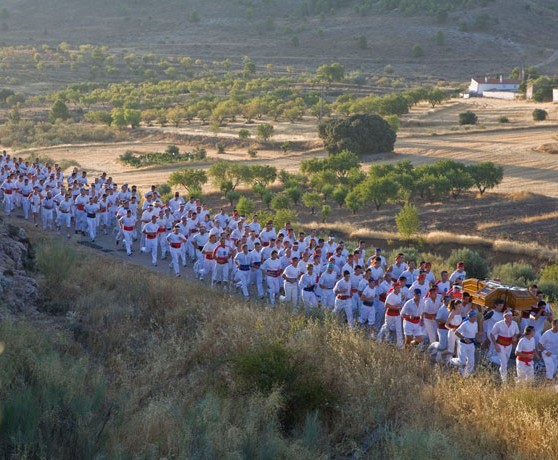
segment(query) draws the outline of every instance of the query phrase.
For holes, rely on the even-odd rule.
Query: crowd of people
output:
[[[4,151],[0,157],[0,196],[6,216],[18,212],[46,231],[55,231],[70,238],[77,233],[95,242],[99,232],[114,237],[114,245],[123,245],[128,255],[147,254],[154,266],[167,259],[176,277],[181,277],[184,267],[192,263],[195,278],[228,292],[238,288],[246,300],[252,297],[267,299],[272,307],[279,301],[291,305],[293,309],[323,309],[345,318],[350,328],[361,328],[378,341],[394,341],[399,348],[428,350],[438,362],[456,366],[465,378],[473,373],[479,352],[498,366],[502,382],[507,382],[509,361],[515,346],[517,381],[534,381],[535,362],[544,363],[545,379],[550,382],[555,379],[558,362],[558,320],[552,319],[552,311],[542,292],[534,285],[529,288],[537,300],[530,310],[515,312],[499,300],[489,308],[483,309],[473,304],[471,296],[461,288],[466,276],[465,263],[459,262],[453,272],[434,273],[429,261],[407,261],[404,254],[397,254],[394,260],[386,260],[380,247],[370,251],[363,240],[354,248],[348,248],[333,235],[323,238],[314,230],[296,232],[290,222],[277,230],[272,220],[261,224],[257,215],[247,218],[234,210],[229,214],[223,208],[213,215],[205,204],[196,198],[184,199],[178,191],[169,199],[163,201],[155,186],[142,195],[134,185],[118,185],[105,173],[93,178],[75,168],[67,177],[59,166],[13,158]]]

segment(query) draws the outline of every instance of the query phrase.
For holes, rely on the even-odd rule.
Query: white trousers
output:
[[[281,284],[281,277],[266,276],[266,282],[270,299],[270,302],[273,306],[275,303],[275,295],[279,293]]]
[[[353,307],[353,303],[352,298],[346,299],[341,299],[336,296],[335,303],[333,313],[337,314],[343,310],[346,315],[348,324],[351,328],[354,327]]]
[[[316,308],[318,303],[316,294],[312,291],[308,291],[302,290],[302,299],[306,309],[308,311],[311,309]]]
[[[249,298],[249,292],[248,287],[250,283],[251,271],[249,270],[240,270],[240,268],[237,272],[237,276],[240,281],[243,294],[245,298]]]
[[[333,289],[321,289],[320,296],[320,301],[322,306],[329,309],[333,309],[335,304],[335,298],[334,294]]]
[[[67,213],[59,212],[58,219],[58,225],[61,227],[65,227],[68,229],[72,228],[71,227],[71,215],[68,211]]]
[[[295,307],[296,309],[298,302],[298,284],[295,282],[291,283],[285,280],[283,285],[285,293],[284,300],[286,302],[291,302],[294,309]]]
[[[125,247],[128,255],[130,255],[132,252],[133,232],[133,231],[122,230],[123,238]]]
[[[14,205],[13,194],[8,194],[4,193],[4,209],[6,214],[10,214],[14,207]]]
[[[544,364],[545,362],[546,378],[549,379],[553,379],[556,372],[556,370],[558,366],[558,355],[554,354],[550,356],[546,356],[546,352],[542,353]]]
[[[425,318],[424,321],[424,329],[430,343],[437,341],[437,322],[434,320]]]
[[[180,275],[179,256],[180,258],[181,252],[181,248],[178,248],[170,247],[170,251],[172,263],[172,267],[174,271],[177,276]],[[132,233],[130,232],[124,232],[127,233]]]
[[[469,344],[466,344],[462,342],[458,342],[458,354],[457,358],[453,358],[450,363],[460,366],[464,367],[459,371],[464,377],[468,377],[473,371],[475,363],[475,347],[473,343]]]
[[[54,213],[53,209],[50,209],[42,208],[41,213],[42,222],[43,230],[46,230],[53,227],[53,219]]]
[[[495,353],[498,359],[500,364],[499,370],[501,378],[503,383],[507,383],[507,374],[508,364],[511,354],[512,349],[512,345],[506,346],[499,345],[500,352]]]
[[[402,321],[400,316],[393,316],[385,315],[385,320],[382,326],[378,335],[378,340],[383,340],[388,337],[391,330],[395,330],[396,334],[397,346],[402,349],[404,344],[402,326]]]
[[[361,324],[367,324],[371,326],[375,325],[376,321],[376,311],[374,305],[370,306],[365,305],[361,301],[360,310],[360,314],[359,319]]]
[[[227,283],[229,280],[229,264],[227,263],[219,264],[221,263],[216,263],[213,274],[213,281],[216,282],[222,282]]]
[[[534,362],[526,363],[516,358],[516,366],[517,380],[516,378],[517,383],[526,383],[534,381]]]
[[[145,249],[147,254],[151,253],[152,262],[153,266],[157,264],[157,253],[158,245],[157,238],[155,238],[151,239],[146,237]]]
[[[89,235],[91,240],[95,240],[96,236],[97,228],[97,222],[96,217],[92,218],[87,217],[87,226]]]

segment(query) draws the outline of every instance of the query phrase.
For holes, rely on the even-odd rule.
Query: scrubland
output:
[[[449,369],[433,366],[423,355],[403,352],[371,341],[361,332],[352,332],[336,318],[318,313],[304,316],[284,308],[271,309],[261,304],[241,302],[239,297],[213,291],[194,282],[174,279],[88,251],[50,242],[38,251],[39,278],[43,289],[42,315],[0,323],[0,335],[4,349],[0,357],[1,426],[0,451],[5,458],[354,458],[514,458],[545,459],[558,457],[558,395],[553,388],[500,386],[492,369],[481,370],[467,381]]]

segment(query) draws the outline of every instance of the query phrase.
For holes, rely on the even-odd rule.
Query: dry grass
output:
[[[533,216],[521,217],[513,220],[493,222],[491,223],[477,224],[477,230],[483,230],[500,227],[500,226],[521,223],[533,223],[538,222],[555,219],[558,219],[558,211],[549,213],[541,214]]]
[[[458,244],[471,247],[479,246],[486,247],[494,251],[504,252],[521,256],[534,257],[538,259],[545,259],[552,262],[558,261],[558,249],[534,243],[524,243],[515,241],[498,239],[494,240],[486,237],[472,235],[458,234],[440,231],[433,231],[422,235],[419,238],[424,242],[431,245],[452,244]],[[352,224],[339,222],[333,223],[319,223],[317,221],[296,225],[306,229],[318,229],[322,231],[334,231],[344,235],[351,239],[378,239],[396,242],[409,242],[395,232],[391,233],[356,226]],[[540,219],[552,219],[557,217],[558,213],[553,213],[538,217]],[[527,224],[530,220],[534,222],[538,219],[534,217],[525,219]]]
[[[77,344],[109,381],[107,397],[113,410],[101,437],[89,454],[114,458],[139,457],[210,458],[271,458],[300,459],[354,456],[360,458],[558,458],[558,397],[550,389],[508,388],[503,392],[492,375],[480,373],[465,384],[452,372],[432,366],[423,356],[405,353],[385,345],[377,345],[358,332],[351,332],[330,315],[301,316],[282,308],[274,310],[240,302],[235,296],[223,295],[184,280],[180,281],[83,250],[64,285],[81,287],[72,291],[76,303],[60,326],[72,332]],[[230,368],[234,357],[260,349],[261,343],[278,342],[306,365],[314,367],[329,390],[336,396],[334,405],[314,418],[310,414],[304,423],[285,434],[278,415],[285,403],[280,387],[268,394],[241,391]],[[67,293],[64,286],[58,294],[62,299]]]

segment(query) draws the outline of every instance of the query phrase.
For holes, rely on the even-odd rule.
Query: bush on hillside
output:
[[[538,284],[540,290],[547,295],[554,301],[558,300],[558,264],[555,264],[546,266],[542,271]]]
[[[473,125],[477,124],[478,120],[477,116],[474,112],[470,111],[466,111],[459,114],[459,125]]]
[[[468,248],[453,249],[448,259],[448,264],[452,267],[456,267],[457,262],[464,262],[467,278],[487,279],[489,271],[488,265],[485,259],[477,252]]]
[[[287,430],[303,422],[309,413],[318,410],[322,412],[329,411],[335,398],[320,376],[315,367],[279,343],[266,343],[254,349],[240,354],[232,359],[232,370],[235,381],[243,391],[262,393],[265,397],[275,390],[280,391],[284,399],[284,404],[280,417],[283,427]]]
[[[517,263],[513,262],[494,266],[492,273],[492,278],[499,278],[503,283],[521,287],[526,287],[534,282],[537,276],[532,266],[525,263]]]
[[[324,145],[327,151],[331,154],[335,154],[347,150],[357,155],[373,154],[393,151],[396,138],[396,133],[384,119],[377,115],[363,114],[358,114],[342,119],[335,119],[326,121],[321,123],[318,128],[320,138],[324,141]]]
[[[534,121],[542,121],[546,120],[548,116],[548,112],[542,109],[538,109],[538,108],[533,110],[532,115]]]

